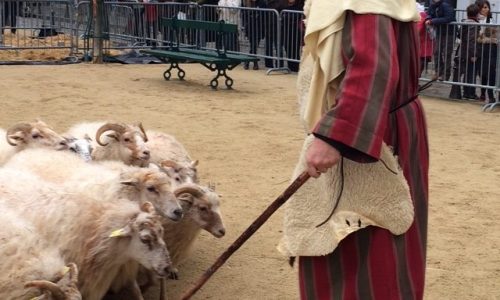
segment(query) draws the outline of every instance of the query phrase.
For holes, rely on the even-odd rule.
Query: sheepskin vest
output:
[[[334,251],[341,240],[351,233],[369,226],[378,226],[387,229],[396,235],[406,232],[413,222],[414,210],[408,186],[396,158],[389,147],[384,143],[380,159],[377,163],[359,163],[343,158],[343,173],[339,163],[316,179],[309,179],[288,201],[285,205],[285,212],[283,236],[278,246],[278,250],[285,256],[317,256],[326,255]],[[305,153],[315,136],[309,135],[305,140],[299,162],[294,171],[293,179],[306,170]],[[343,186],[341,197],[333,215],[328,219],[330,214],[333,210],[341,190],[342,182]],[[326,223],[317,227],[327,219]]]

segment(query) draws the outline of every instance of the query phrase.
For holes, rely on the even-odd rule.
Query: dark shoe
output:
[[[464,95],[464,98],[471,100],[479,100],[479,98],[475,95]]]
[[[259,68],[258,63],[254,63],[253,68],[253,70],[259,70]]]
[[[245,70],[248,70],[249,68],[249,62],[245,62],[243,67],[244,67]]]
[[[274,64],[272,60],[270,59],[265,59],[265,67],[268,68],[274,68]]]

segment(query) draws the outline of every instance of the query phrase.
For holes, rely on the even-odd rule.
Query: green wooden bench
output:
[[[237,25],[224,23],[223,21],[215,22],[191,20],[183,20],[175,18],[161,18],[160,25],[168,31],[174,37],[174,41],[171,41],[167,49],[155,49],[141,50],[141,52],[155,57],[166,63],[170,63],[169,67],[163,74],[165,80],[170,80],[172,69],[178,69],[177,75],[179,79],[183,80],[185,76],[185,71],[179,67],[179,63],[193,62],[200,63],[211,71],[216,72],[216,76],[210,81],[210,85],[213,89],[217,89],[219,77],[224,77],[226,87],[231,90],[234,80],[228,76],[227,71],[232,69],[243,62],[254,62],[259,61],[257,57],[241,54],[226,53],[226,46],[229,35],[238,33],[238,29]],[[205,31],[212,31],[216,33],[216,50],[212,50],[185,48],[180,46],[180,35],[182,29],[191,29]]]

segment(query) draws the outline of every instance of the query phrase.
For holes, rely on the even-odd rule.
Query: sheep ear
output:
[[[191,167],[194,168],[198,165],[199,161],[197,160],[191,162]]]
[[[17,145],[19,145],[19,143],[25,143],[26,139],[25,138],[25,132],[21,131],[18,131],[16,132],[7,136],[8,140],[13,140],[17,142]]]
[[[154,212],[155,214],[155,209],[152,203],[148,201],[147,201],[140,205],[141,211],[153,214]]]
[[[119,141],[118,135],[115,133],[113,132],[106,135],[107,136],[117,141]]]
[[[84,140],[85,139],[90,142],[92,141],[92,138],[87,134],[85,134],[84,136]]]
[[[69,136],[63,136],[63,139],[67,142],[73,142],[77,139],[75,137]]]
[[[68,264],[69,272],[69,278],[71,282],[71,283],[76,284],[78,283],[78,276],[79,272],[76,264],[74,263],[70,263]]]
[[[167,169],[168,168],[172,168],[174,170],[180,168],[180,165],[174,161],[170,160],[164,160],[160,161],[159,165],[163,168]]]
[[[180,195],[177,197],[178,201],[181,201],[186,204],[190,207],[193,203],[193,195],[189,193],[184,193]]]
[[[125,226],[125,227],[112,231],[109,236],[110,238],[117,237],[123,237],[130,236],[131,234],[131,229],[129,225]]]
[[[163,167],[162,169],[163,171],[168,177],[173,178],[175,177],[177,173],[174,168],[168,167],[167,168]]]
[[[120,182],[123,185],[137,187],[139,183],[137,179],[127,179],[129,180],[124,180]]]

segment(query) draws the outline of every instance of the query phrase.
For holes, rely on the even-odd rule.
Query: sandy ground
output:
[[[164,81],[162,75],[165,65],[90,65],[81,64],[68,66],[0,66],[0,127],[5,128],[16,122],[40,117],[61,132],[78,121],[110,119],[127,122],[142,121],[145,127],[174,134],[200,163],[199,170],[202,182],[214,182],[223,197],[222,208],[228,233],[223,239],[216,239],[205,232],[201,234],[190,259],[180,267],[180,281],[169,281],[169,299],[176,299],[239,235],[287,186],[303,137],[298,119],[295,95],[295,75],[266,75],[264,71],[248,71],[238,68],[230,72],[235,81],[234,90],[212,91],[208,85],[212,75],[200,65],[186,65],[187,81]],[[500,109],[492,113],[482,113],[478,104],[443,100],[425,97],[424,103],[428,116],[431,151],[429,238],[426,299],[500,299],[500,154]],[[206,284],[193,299],[298,299],[296,272],[275,249],[281,232],[282,211],[278,211]],[[147,299],[156,299],[151,292]]]

